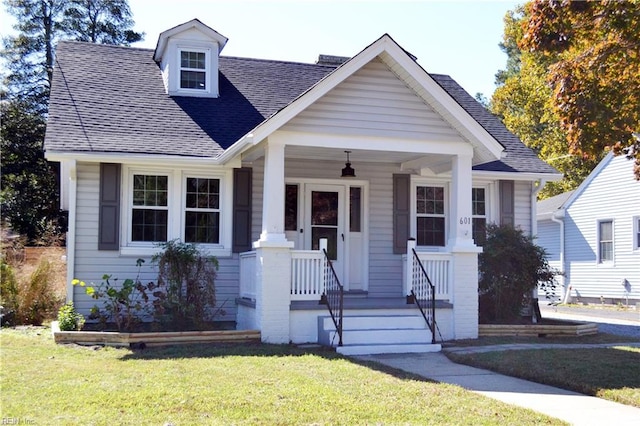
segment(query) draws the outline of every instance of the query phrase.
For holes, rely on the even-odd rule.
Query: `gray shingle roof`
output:
[[[335,69],[335,66],[220,56],[219,63],[219,98],[171,97],[166,94],[159,67],[153,60],[153,50],[64,41],[59,43],[51,93],[45,148],[52,151],[109,152],[215,157],[256,126],[283,108]],[[557,173],[552,167],[543,162],[449,76],[432,74],[437,83],[506,148],[507,158],[473,167],[478,170],[548,173]]]
[[[430,74],[433,79],[468,113],[505,148],[507,156],[500,160],[474,166],[474,170],[513,172],[552,173],[558,173],[558,171],[543,161],[530,149],[521,142],[518,137],[511,133],[497,117],[492,114],[471,96],[448,75]]]
[[[564,207],[566,203],[576,190],[571,190],[543,200],[537,202],[537,214],[538,218],[545,217],[551,217],[551,214]]]
[[[228,57],[221,57],[219,63],[219,98],[170,97],[166,95],[160,69],[153,59],[153,50],[120,47],[78,42],[61,42],[58,46],[50,103],[45,149],[58,151],[141,153],[198,156],[216,156],[261,122],[285,106],[335,68],[330,66]]]

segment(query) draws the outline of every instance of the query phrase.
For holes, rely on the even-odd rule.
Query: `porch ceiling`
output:
[[[350,149],[350,161],[355,165],[359,163],[383,163],[400,164],[406,170],[418,170],[422,168],[431,168],[435,173],[440,173],[451,169],[451,156],[438,154],[430,154],[393,151],[383,151],[360,149]],[[345,150],[321,147],[295,146],[287,146],[285,149],[285,155],[287,159],[302,159],[324,161],[332,161],[342,163],[346,162],[346,157]],[[264,156],[264,149],[261,147],[256,147],[243,154],[243,161],[254,161]]]

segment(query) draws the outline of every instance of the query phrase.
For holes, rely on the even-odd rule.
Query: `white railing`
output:
[[[319,300],[324,291],[324,281],[323,277],[324,269],[324,261],[323,254],[320,250],[316,251],[292,250],[291,281],[291,300]]]
[[[240,258],[240,297],[255,300],[256,298],[256,287],[255,283],[256,279],[255,275],[256,255],[255,251],[241,253],[239,256]]]
[[[452,263],[452,255],[448,253],[422,252],[416,252],[419,258],[432,283],[435,287],[435,296],[436,300],[452,300],[451,291],[452,289],[450,279],[452,275],[451,271]],[[412,259],[413,255],[410,249],[408,255],[403,256],[405,267],[404,281],[406,294],[409,294],[412,288],[411,277],[411,262],[407,267],[407,259]]]

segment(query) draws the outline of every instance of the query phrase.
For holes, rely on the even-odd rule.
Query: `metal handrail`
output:
[[[413,279],[421,272],[423,278],[426,278],[426,283],[428,284],[425,298],[422,297],[425,292],[423,288],[419,289],[420,296],[418,296],[414,290],[416,286],[415,279],[412,286],[411,293],[413,301],[418,307],[430,330],[432,335],[432,344],[436,344],[436,339],[435,334],[436,330],[435,309],[435,287],[431,281],[416,251],[412,247],[413,257]],[[421,303],[421,299],[425,301],[425,306]],[[419,265],[419,269],[416,268],[416,264]]]
[[[343,287],[340,282],[334,269],[331,261],[327,253],[326,249],[322,249],[326,260],[325,273],[325,291],[320,302],[326,304],[328,308],[339,338],[338,347],[343,345],[342,337],[343,333],[343,314],[344,292]]]

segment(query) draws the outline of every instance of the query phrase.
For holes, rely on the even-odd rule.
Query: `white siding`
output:
[[[122,282],[128,278],[135,278],[138,272],[136,265],[137,256],[121,256],[119,251],[97,250],[98,234],[99,183],[99,163],[78,163],[77,172],[77,212],[75,265],[74,278],[80,279],[88,284],[92,282],[98,285],[102,282],[103,275],[108,274]],[[238,295],[239,287],[239,257],[235,255],[230,258],[219,258],[220,268],[217,275],[216,286],[218,305],[224,303],[225,316],[215,318],[219,320],[235,320],[236,308],[235,299]],[[77,308],[84,314],[88,314],[90,309],[98,302],[86,296],[84,288],[76,286],[74,290],[74,301]],[[150,258],[145,258],[145,263],[141,269],[140,278],[143,282],[155,281],[157,277],[157,272],[151,264]]]
[[[463,141],[462,137],[439,115],[410,89],[383,63],[377,59],[362,68],[301,113],[284,126],[283,130],[383,137],[392,137],[444,141]]]
[[[514,185],[514,222],[516,226],[521,228],[524,231],[525,235],[530,235],[532,230],[531,225],[531,182],[516,181]]]
[[[590,182],[567,209],[565,221],[566,225],[566,261],[570,263],[568,281],[573,289],[572,296],[621,299],[626,296],[621,281],[626,278],[631,285],[630,298],[640,299],[640,250],[633,250],[633,217],[640,217],[640,182],[634,179],[632,171],[632,163],[622,156],[613,158]],[[614,264],[597,264],[597,253],[598,249],[597,232],[598,220],[613,220],[614,234]]]
[[[547,259],[552,267],[559,269],[561,269],[560,260],[560,224],[550,220],[538,221],[538,232],[536,240],[534,242],[545,249],[547,253]]]

